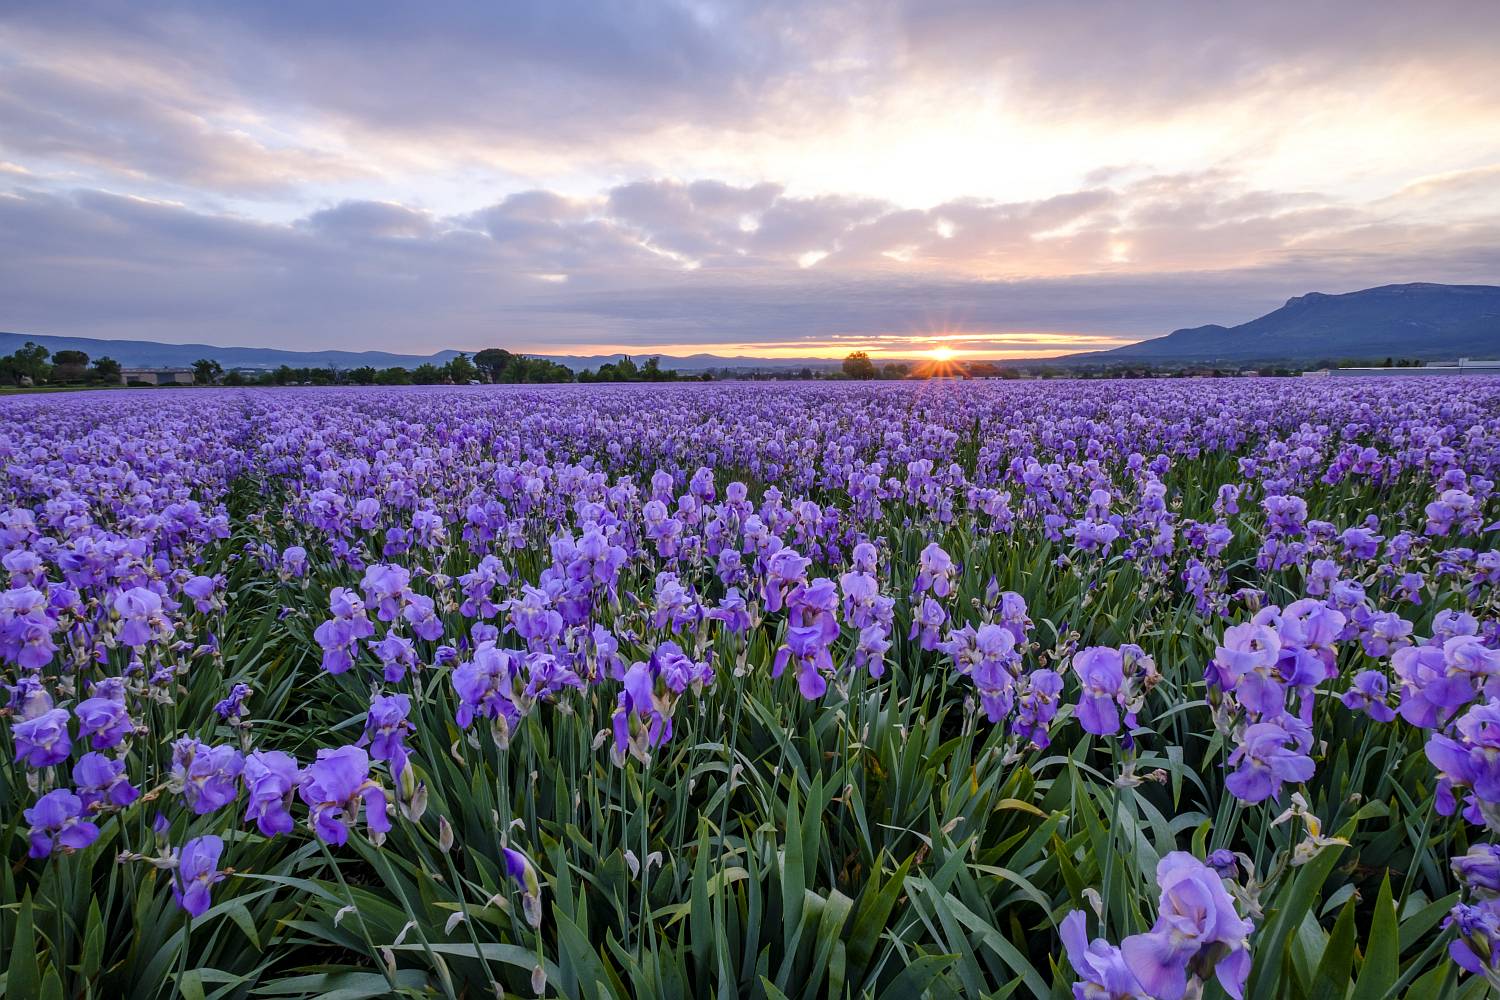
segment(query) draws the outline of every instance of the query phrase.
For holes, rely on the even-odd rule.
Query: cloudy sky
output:
[[[1208,322],[1240,323],[1297,294],[1407,281],[1493,282],[1500,278],[1500,4],[1490,0],[1205,3],[1194,0],[982,2],[538,2],[300,3],[11,0],[0,6],[0,328],[28,333],[300,348],[384,349],[412,353],[495,345],[546,353],[646,352],[840,356],[855,347],[906,357],[940,344],[978,356],[1033,356],[1104,347]]]

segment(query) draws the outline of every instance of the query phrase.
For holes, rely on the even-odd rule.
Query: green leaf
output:
[[[12,948],[7,968],[6,997],[17,999],[38,996],[41,988],[41,982],[33,917],[33,903],[29,887],[23,896],[18,913]]]
[[[1363,964],[1351,1000],[1380,1000],[1399,976],[1399,936],[1395,904],[1392,897],[1388,870],[1383,879],[1372,917],[1369,939],[1366,945]]]
[[[909,963],[879,996],[879,1000],[910,1000],[921,995],[935,979],[957,960],[958,956],[950,954],[921,956]]]
[[[1318,965],[1308,1000],[1342,1000],[1347,994],[1350,982],[1355,945],[1355,904],[1352,897],[1340,911],[1322,958]]]

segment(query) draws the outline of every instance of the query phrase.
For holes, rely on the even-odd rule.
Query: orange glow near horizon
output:
[[[968,360],[1023,360],[1114,348],[1135,342],[1139,338],[1051,331],[954,333],[836,335],[819,340],[628,345],[595,343],[570,345],[544,344],[508,348],[519,353],[538,355],[604,356],[627,354],[634,357],[660,356],[680,358],[697,354],[710,354],[725,358],[811,359],[840,360],[853,351],[865,351],[875,362],[896,360],[948,362],[961,357]]]

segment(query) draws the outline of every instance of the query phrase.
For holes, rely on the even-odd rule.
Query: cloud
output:
[[[1009,352],[1077,349],[1078,337],[1138,338],[1204,322],[1238,322],[1309,290],[1340,291],[1398,280],[1486,281],[1500,263],[1500,218],[1461,227],[1426,226],[1305,194],[1282,196],[1237,189],[1230,177],[1157,177],[1028,203],[955,202],[921,210],[855,199],[796,198],[774,185],[625,184],[586,200],[540,190],[515,194],[479,211],[446,218],[388,202],[345,202],[284,225],[92,190],[61,194],[31,190],[0,196],[0,300],[7,302],[6,324],[21,332],[266,345],[421,350],[497,345],[564,353],[581,345],[660,348],[672,344],[837,352],[850,343],[885,345],[962,335],[969,349]],[[829,254],[810,268],[798,259],[810,248]],[[990,270],[957,266],[975,260],[995,263]]]

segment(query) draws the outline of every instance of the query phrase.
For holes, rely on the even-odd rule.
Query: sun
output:
[[[938,346],[929,350],[928,354],[934,361],[941,362],[947,362],[952,360],[956,353],[950,348],[943,346]]]

